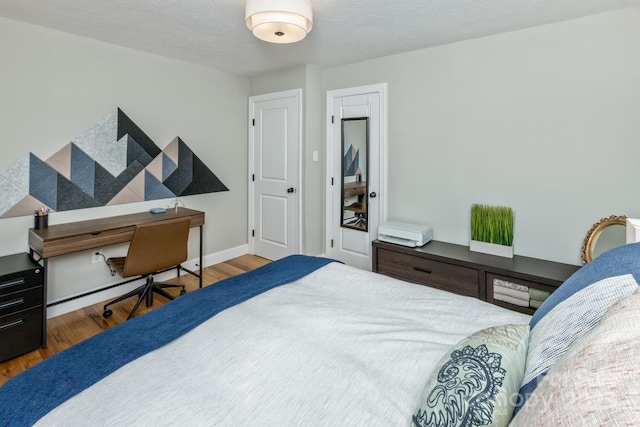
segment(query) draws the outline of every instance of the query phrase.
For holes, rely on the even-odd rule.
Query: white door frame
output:
[[[255,172],[254,156],[255,152],[254,122],[255,104],[260,102],[284,98],[295,97],[297,102],[299,122],[298,127],[298,159],[297,157],[298,181],[296,184],[297,200],[296,210],[298,218],[298,225],[296,229],[297,237],[294,241],[296,245],[295,252],[299,253],[302,246],[302,201],[303,197],[302,178],[302,125],[303,121],[302,98],[302,88],[259,95],[249,97],[248,134],[248,230],[249,254],[255,254],[253,230],[255,229],[255,222],[254,211],[255,201],[254,182],[252,177]]]
[[[325,254],[331,254],[331,246],[333,223],[335,216],[332,193],[337,187],[331,183],[332,177],[341,176],[341,172],[335,173],[332,160],[335,154],[333,148],[333,128],[332,117],[336,114],[333,110],[334,98],[374,93],[378,93],[380,97],[380,137],[379,169],[380,190],[378,195],[379,211],[379,223],[385,222],[387,218],[387,193],[388,185],[387,178],[388,174],[387,155],[388,151],[387,136],[387,83],[380,83],[371,85],[328,91],[326,102],[327,113],[326,122],[326,142],[325,146],[326,152],[325,161],[326,165],[325,218]],[[374,240],[377,235],[377,230],[369,230]]]

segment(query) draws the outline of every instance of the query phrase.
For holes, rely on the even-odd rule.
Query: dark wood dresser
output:
[[[437,241],[432,241],[421,247],[414,248],[383,242],[377,240],[372,243],[372,271],[407,281],[473,297],[514,310],[533,315],[534,307],[517,305],[494,299],[494,284],[501,281],[551,293],[577,270],[579,266],[520,256],[508,258],[470,251],[468,246],[460,245]]]
[[[43,345],[44,315],[44,268],[37,263],[26,253],[12,255],[0,257],[0,362],[10,359],[36,349]]]

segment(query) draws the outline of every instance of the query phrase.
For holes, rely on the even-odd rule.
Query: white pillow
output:
[[[621,299],[608,310],[597,325],[571,345],[567,351],[550,369],[510,424],[511,427],[564,426],[640,426],[640,407],[638,400],[640,385],[640,289],[629,297]]]

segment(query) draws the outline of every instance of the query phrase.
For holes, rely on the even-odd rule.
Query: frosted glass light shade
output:
[[[267,42],[278,43],[292,43],[301,40],[311,31],[313,22],[311,4],[310,0],[247,0],[245,11],[246,24],[256,37]]]
[[[640,219],[626,218],[626,244],[640,242]]]

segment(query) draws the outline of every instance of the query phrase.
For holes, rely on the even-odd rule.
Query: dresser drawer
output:
[[[36,349],[40,347],[42,342],[42,333],[43,311],[41,307],[37,307],[26,310],[0,317],[0,349],[0,362],[10,359]]]
[[[36,286],[42,286],[44,278],[43,269],[41,268],[35,268],[33,269],[4,275],[0,279],[0,296],[6,294],[24,290]]]
[[[479,274],[478,270],[471,268],[388,250],[381,248],[377,252],[378,272],[409,281],[468,296],[480,297]]]
[[[22,291],[4,294],[0,294],[0,316],[3,316],[38,306],[42,306],[43,292],[42,286],[39,286]]]

